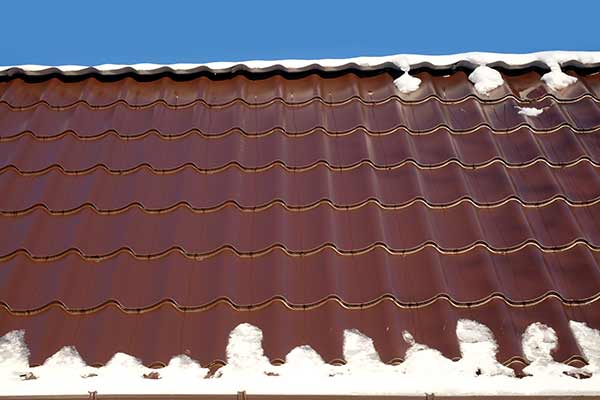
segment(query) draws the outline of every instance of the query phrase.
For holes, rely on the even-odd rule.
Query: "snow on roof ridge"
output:
[[[277,60],[256,60],[236,62],[213,62],[200,64],[190,63],[160,64],[147,63],[129,64],[105,64],[93,66],[67,65],[56,66],[36,65],[22,65],[0,66],[0,73],[15,69],[34,73],[57,68],[62,73],[74,73],[81,72],[91,69],[106,73],[131,68],[138,72],[150,72],[165,68],[182,72],[203,68],[218,72],[230,71],[236,68],[243,67],[252,70],[264,70],[282,68],[290,70],[301,69],[316,65],[325,68],[337,68],[352,64],[364,68],[373,68],[389,62],[405,72],[417,66],[428,65],[435,67],[447,67],[464,61],[475,66],[495,64],[503,64],[514,67],[524,67],[533,64],[543,64],[554,70],[561,65],[570,62],[575,62],[586,65],[595,64],[600,64],[600,52],[588,51],[544,51],[539,52],[519,54],[480,52],[471,52],[446,55],[434,55],[400,54],[387,56],[359,57],[340,59],[299,59]]]

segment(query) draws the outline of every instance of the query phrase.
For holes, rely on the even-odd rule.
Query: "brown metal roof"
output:
[[[25,328],[32,364],[39,364],[65,345],[74,345],[88,364],[104,364],[118,351],[138,356],[146,365],[165,365],[173,355],[186,353],[206,365],[224,364],[227,335],[238,323],[249,322],[263,329],[265,354],[274,362],[282,362],[292,347],[309,343],[327,362],[342,362],[343,329],[356,328],[372,338],[383,361],[401,362],[408,346],[402,338],[403,330],[452,359],[461,357],[454,328],[460,318],[474,319],[492,328],[499,345],[498,360],[519,370],[525,363],[520,337],[530,323],[541,322],[555,328],[559,339],[555,360],[581,366],[585,360],[567,324],[571,319],[600,329],[600,134],[600,74],[569,70],[579,81],[558,94],[545,86],[536,68],[503,73],[505,84],[486,97],[478,96],[463,69],[417,72],[423,84],[414,94],[400,94],[393,85],[394,72],[272,74],[268,76],[234,75],[227,77],[121,76],[41,77],[5,76],[0,83],[0,334]],[[516,106],[545,108],[537,118],[520,115]]]

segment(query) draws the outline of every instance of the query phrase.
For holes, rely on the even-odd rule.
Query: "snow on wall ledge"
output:
[[[505,367],[496,360],[497,344],[491,330],[484,325],[472,320],[459,320],[456,330],[462,356],[457,362],[446,358],[438,351],[416,342],[410,332],[404,332],[403,338],[410,346],[402,364],[389,365],[382,362],[371,339],[355,329],[346,330],[344,334],[343,353],[347,363],[341,366],[328,365],[309,345],[298,346],[289,352],[283,365],[275,366],[270,363],[262,348],[262,330],[245,322],[231,332],[226,350],[227,364],[211,377],[207,377],[208,371],[186,355],[174,356],[166,367],[159,369],[146,368],[135,358],[119,352],[103,367],[97,368],[87,366],[73,346],[64,347],[38,367],[30,368],[28,363],[29,351],[25,343],[25,331],[12,331],[0,338],[0,386],[3,395],[56,395],[85,394],[89,391],[96,391],[100,394],[231,394],[243,390],[253,394],[373,394],[417,395],[425,393],[434,393],[440,395],[527,395],[600,394],[600,331],[592,329],[582,322],[570,321],[570,327],[589,364],[581,369],[556,362],[551,355],[558,343],[556,333],[552,328],[540,323],[532,323],[522,336],[523,353],[531,363],[523,370],[529,375],[523,378],[516,378],[512,369]]]

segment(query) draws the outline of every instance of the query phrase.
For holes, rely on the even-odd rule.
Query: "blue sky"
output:
[[[468,51],[493,51],[518,53],[545,50],[600,50],[600,36],[598,26],[600,1],[514,1],[510,0],[448,1],[423,0],[419,1],[283,1],[150,1],[104,0],[95,2],[77,1],[3,1],[0,49],[0,65],[29,64],[84,64],[155,62],[155,63],[233,61],[253,59],[312,58],[335,58],[365,55],[382,55],[399,53],[444,54]]]

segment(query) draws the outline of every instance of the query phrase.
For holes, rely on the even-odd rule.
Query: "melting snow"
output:
[[[22,329],[17,331],[12,331],[0,338],[0,376],[6,375],[9,376],[17,376],[26,371],[29,366],[29,352],[24,339],[25,332]]]
[[[534,375],[558,375],[559,377],[566,371],[572,370],[575,368],[556,362],[553,358],[551,353],[555,350],[558,344],[558,339],[556,333],[552,328],[540,323],[533,323],[528,327],[523,335],[522,342],[524,356],[532,363],[522,370],[527,374]]]
[[[229,341],[226,349],[227,359],[227,364],[219,370],[219,376],[227,376],[231,375],[235,376],[246,375],[261,375],[272,370],[272,366],[268,359],[264,354],[262,346],[262,331],[258,328],[248,323],[244,323],[237,326],[230,334]]]
[[[560,67],[560,63],[555,60],[550,59],[545,63],[550,67],[551,71],[543,75],[541,79],[552,89],[556,91],[559,91],[569,86],[577,81],[577,78],[568,75],[563,72]]]
[[[277,369],[280,376],[294,380],[301,376],[305,379],[325,378],[328,377],[334,373],[336,367],[327,364],[313,348],[307,345],[299,346],[290,351],[286,357],[284,364]]]
[[[422,379],[426,379],[434,373],[441,376],[448,376],[453,373],[453,361],[443,356],[438,350],[432,349],[425,345],[417,343],[409,332],[405,331],[403,335],[404,339],[410,346],[406,353],[405,360],[400,366],[400,371],[404,374],[409,375],[413,375]]]
[[[586,369],[594,373],[600,373],[600,331],[588,327],[585,323],[573,321],[570,321],[570,327],[577,341],[579,346],[587,360],[589,364]]]
[[[387,366],[381,360],[374,346],[373,340],[356,329],[344,330],[344,340],[343,353],[349,370],[361,370],[377,372],[377,371],[385,368]]]
[[[552,328],[540,323],[531,324],[523,334],[522,343],[523,353],[531,363],[524,371],[532,376],[515,378],[512,370],[500,364],[496,357],[498,346],[491,330],[481,323],[470,320],[459,320],[455,330],[462,357],[456,361],[450,360],[437,350],[417,342],[409,332],[404,332],[403,338],[409,345],[404,362],[398,365],[390,365],[383,363],[371,338],[354,329],[344,331],[343,353],[347,363],[341,366],[328,365],[314,349],[306,345],[295,347],[286,357],[284,365],[276,366],[270,363],[262,348],[262,330],[249,324],[241,324],[231,332],[226,350],[228,363],[212,378],[206,378],[208,371],[186,355],[175,356],[165,368],[153,370],[143,366],[139,359],[119,352],[103,367],[95,368],[86,365],[74,347],[64,347],[39,367],[29,368],[28,363],[29,352],[25,344],[23,331],[10,332],[0,339],[0,387],[5,395],[68,394],[85,394],[89,391],[97,391],[101,394],[183,394],[234,393],[242,389],[250,393],[279,394],[382,394],[419,395],[426,392],[441,395],[600,394],[600,374],[587,379],[577,379],[564,374],[578,369],[555,361],[551,355],[558,343],[556,333]],[[589,328],[584,323],[571,321],[570,326],[577,341],[589,363],[587,372],[598,372],[600,368],[600,331]],[[18,375],[32,373],[38,378],[26,381]],[[152,372],[157,379],[143,379]]]
[[[492,376],[500,375],[513,376],[514,374],[513,370],[501,364],[497,361],[496,356],[498,349],[497,344],[491,331],[488,327],[475,321],[462,319],[458,321],[456,330],[462,357],[458,362],[460,369],[467,374],[476,375],[480,374]]]
[[[514,107],[518,110],[518,114],[527,116],[532,117],[536,117],[543,113],[544,109],[540,109],[531,107],[524,107],[516,106]]]
[[[504,82],[500,73],[497,71],[489,67],[484,65],[480,65],[470,74],[468,78],[474,85],[477,92],[483,95],[487,95],[493,90],[502,85]]]
[[[421,81],[419,78],[411,76],[406,70],[400,77],[394,80],[394,83],[397,89],[402,93],[407,94],[415,91],[419,88]]]
[[[561,90],[569,86],[577,81],[577,78],[570,76],[566,74],[560,70],[553,70],[543,75],[541,79],[551,88],[556,91]]]

